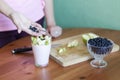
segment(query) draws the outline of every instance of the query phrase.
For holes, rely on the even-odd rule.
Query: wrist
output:
[[[56,27],[58,25],[54,24],[50,24],[46,26],[49,28]]]
[[[55,27],[56,26],[56,22],[53,20],[52,19],[50,20],[47,19],[46,23],[47,21],[47,27]]]
[[[6,16],[9,17],[9,16],[13,11],[14,13],[14,9],[9,6],[4,0],[0,0],[0,12]]]

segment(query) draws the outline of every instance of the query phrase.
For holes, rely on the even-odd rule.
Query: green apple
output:
[[[68,42],[67,47],[69,47],[69,48],[78,46],[79,42],[76,40],[72,40],[74,41]]]
[[[99,36],[93,33],[86,33],[88,34],[83,34],[82,37],[82,39],[86,46],[88,40],[91,39],[98,37],[99,37]]]
[[[88,34],[90,38],[90,39],[99,37],[99,36],[93,33],[88,33]]]
[[[88,34],[83,34],[82,37],[82,39],[85,44],[85,46],[87,42],[90,38]]]
[[[65,52],[66,50],[65,46],[64,48],[60,48],[58,51],[59,54],[61,54]]]
[[[33,45],[49,45],[51,42],[51,37],[49,36],[32,36],[31,39]]]

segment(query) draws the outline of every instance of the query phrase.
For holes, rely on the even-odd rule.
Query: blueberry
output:
[[[88,44],[92,45],[91,46],[91,50],[95,53],[100,54],[104,54],[111,51],[113,46],[112,47],[113,44],[109,39],[105,38],[98,37],[96,38],[90,39],[88,42]]]
[[[39,29],[38,31],[36,27],[29,26],[31,27],[28,28],[34,32],[38,33],[39,31]]]

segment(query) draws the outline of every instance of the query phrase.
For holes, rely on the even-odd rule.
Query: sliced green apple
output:
[[[99,37],[99,36],[93,33],[86,33],[88,34],[83,34],[82,37],[83,41],[85,44],[86,45],[88,40],[91,39],[98,37]]]
[[[99,36],[93,33],[88,33],[88,34],[90,38],[90,39],[99,37]]]
[[[65,52],[66,50],[66,48],[60,48],[58,51],[59,54],[61,54]]]
[[[37,36],[32,36],[31,39],[32,44],[35,45],[49,45],[51,42],[51,37],[49,36],[39,36],[35,37]]]
[[[79,42],[76,40],[74,40],[70,42],[67,44],[67,48],[68,46],[69,48],[78,46]]]
[[[87,42],[90,38],[88,34],[83,34],[82,37],[82,39],[85,44],[85,46]]]

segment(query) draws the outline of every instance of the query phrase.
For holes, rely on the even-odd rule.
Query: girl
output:
[[[56,26],[55,19],[54,21],[53,5],[53,1],[51,0],[0,0],[0,47],[4,46],[5,45],[10,42],[20,38],[28,35],[29,34],[34,36],[38,36],[44,34],[45,34],[45,30],[46,29],[42,28],[44,20],[44,16],[46,18],[47,28],[50,33],[54,32],[57,27],[58,33],[59,32],[57,36],[54,37],[56,37],[60,36],[62,32],[62,28],[58,26]],[[31,28],[31,26],[37,27],[35,28],[39,30],[39,32],[34,32]]]

